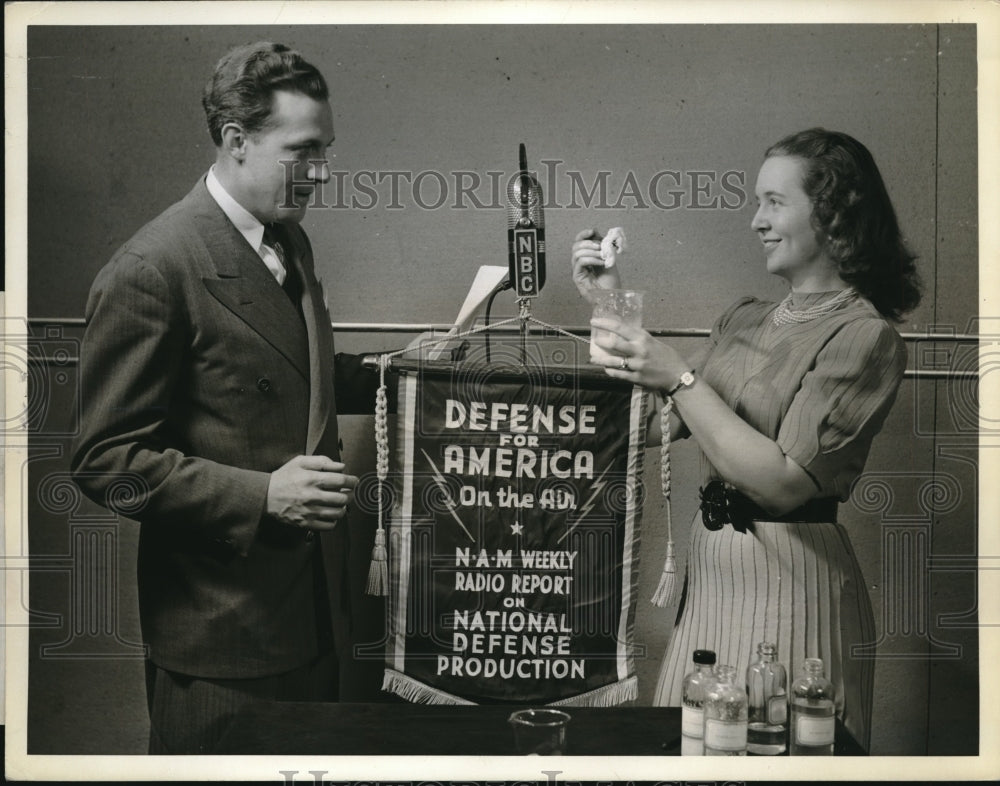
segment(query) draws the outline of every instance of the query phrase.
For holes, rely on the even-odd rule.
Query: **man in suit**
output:
[[[87,327],[81,350],[84,413],[72,465],[76,480],[90,498],[141,522],[137,573],[142,634],[148,649],[147,680],[151,753],[209,753],[242,703],[255,699],[336,700],[339,652],[348,636],[345,514],[357,481],[340,460],[335,403],[333,338],[308,239],[299,225],[314,194],[329,178],[325,151],[335,136],[327,86],[318,70],[284,45],[259,43],[236,48],[219,62],[202,98],[216,151],[215,164],[187,196],[137,232],[96,276],[87,305]]]

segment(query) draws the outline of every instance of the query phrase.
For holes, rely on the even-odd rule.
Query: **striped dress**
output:
[[[758,642],[773,641],[792,681],[806,657],[820,657],[837,691],[837,714],[851,734],[866,750],[869,746],[874,660],[852,655],[852,647],[876,641],[873,614],[863,578],[845,529],[835,522],[798,524],[754,521],[744,535],[727,526],[715,532],[707,530],[696,515],[692,530],[684,588],[676,622],[660,672],[654,705],[680,706],[682,677],[690,668],[694,649],[714,649],[720,662],[735,666],[740,674],[754,658]],[[858,297],[836,311],[805,323],[775,326],[770,319],[776,305],[746,297],[725,312],[712,331],[712,348],[700,375],[746,422],[777,442],[781,450],[809,473],[818,486],[816,497],[847,500],[852,482],[863,468],[872,441],[892,405],[906,364],[906,348],[896,330],[865,299]],[[795,297],[793,311],[822,302],[834,293],[814,293]],[[720,477],[702,454],[702,484]]]

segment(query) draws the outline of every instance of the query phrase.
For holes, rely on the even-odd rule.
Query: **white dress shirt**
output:
[[[256,251],[279,284],[283,284],[287,274],[285,267],[273,248],[263,242],[265,226],[236,201],[221,184],[215,174],[213,165],[206,177],[206,188],[232,223]]]

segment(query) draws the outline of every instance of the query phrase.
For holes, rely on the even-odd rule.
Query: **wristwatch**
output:
[[[672,388],[663,394],[667,397],[673,397],[681,388],[693,386],[695,380],[694,371],[687,371],[681,375],[677,384]]]

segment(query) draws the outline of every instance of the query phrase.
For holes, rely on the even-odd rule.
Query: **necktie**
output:
[[[263,261],[279,284],[283,285],[287,272],[284,249],[273,226],[269,224],[265,226],[260,253]]]
[[[272,224],[267,224],[265,228],[263,240],[264,247],[273,253],[281,269],[280,274],[275,272],[275,277],[301,315],[301,308],[302,286],[296,274],[294,265],[287,257],[286,251],[278,236],[279,230]]]

